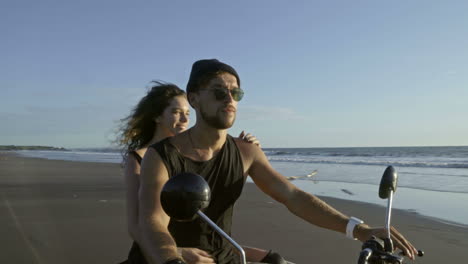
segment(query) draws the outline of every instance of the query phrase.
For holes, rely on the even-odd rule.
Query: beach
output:
[[[120,164],[112,163],[78,162],[19,157],[10,152],[0,153],[0,205],[2,244],[0,255],[0,263],[119,263],[126,258],[131,242],[126,230],[125,203],[125,188]],[[233,230],[233,236],[240,244],[275,250],[296,264],[319,263],[356,263],[361,243],[347,239],[343,234],[322,229],[311,225],[289,213],[286,208],[262,193],[252,183],[247,183],[235,208]],[[416,247],[424,250],[426,254],[423,258],[417,259],[415,263],[465,263],[468,256],[468,229],[463,226],[444,223],[408,210],[395,210],[392,215],[392,222]],[[377,205],[354,201],[323,197],[325,201],[346,214],[361,218],[371,225],[380,226],[384,224],[385,208]]]

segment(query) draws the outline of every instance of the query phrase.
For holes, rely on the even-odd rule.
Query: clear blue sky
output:
[[[111,0],[47,1],[0,1],[0,145],[45,145],[69,147],[107,147],[113,138],[119,119],[125,117],[146,91],[149,81],[156,79],[172,82],[184,89],[193,61],[204,58],[217,58],[234,66],[239,73],[246,95],[240,104],[237,121],[230,133],[236,134],[244,129],[257,135],[265,147],[419,146],[438,145],[468,145],[468,1],[415,0],[407,1],[268,1],[121,1]]]

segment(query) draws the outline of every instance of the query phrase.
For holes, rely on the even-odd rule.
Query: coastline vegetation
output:
[[[30,146],[32,145],[26,146],[8,145],[0,145],[0,151],[22,150],[43,150],[60,151],[64,151],[68,150],[62,147],[43,146]]]

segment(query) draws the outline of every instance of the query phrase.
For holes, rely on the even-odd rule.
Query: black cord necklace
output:
[[[189,129],[188,132],[189,139],[192,149],[193,153],[197,156],[195,157],[202,158],[202,156],[197,149],[194,144],[192,137],[191,130],[193,129]]]

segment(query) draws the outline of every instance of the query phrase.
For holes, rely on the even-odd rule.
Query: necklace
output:
[[[190,144],[192,148],[193,153],[195,154],[197,158],[202,158],[202,156],[197,150],[193,142],[193,141],[191,133],[191,128],[190,130],[189,128],[188,133]]]

